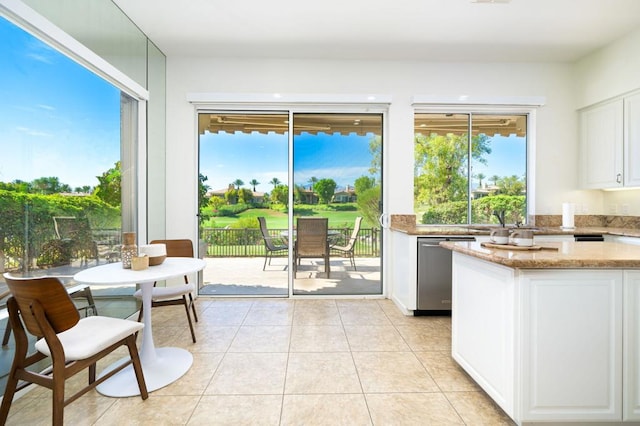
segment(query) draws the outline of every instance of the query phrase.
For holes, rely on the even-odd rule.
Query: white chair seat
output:
[[[138,331],[145,326],[141,323],[133,321],[115,318],[99,316],[92,316],[81,319],[73,328],[57,334],[57,335],[64,349],[66,361],[71,361],[89,358],[102,350],[128,336]],[[52,356],[44,337],[35,343],[35,348],[40,352],[48,356]]]
[[[195,291],[195,287],[193,283],[188,283],[174,286],[166,287],[153,287],[152,298],[153,301],[158,301],[175,298]],[[142,290],[140,289],[134,293],[134,297],[141,299],[142,297]]]

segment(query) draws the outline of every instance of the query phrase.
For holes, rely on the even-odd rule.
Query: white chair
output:
[[[152,308],[155,307],[177,305],[184,305],[192,338],[193,343],[196,343],[196,339],[193,325],[190,313],[190,308],[196,323],[198,320],[192,295],[195,290],[195,285],[189,282],[185,274],[184,279],[185,285],[166,287],[156,287],[156,283],[154,283],[152,298]],[[149,244],[166,244],[166,249],[167,257],[194,257],[193,246],[192,241],[188,239],[175,239],[171,240],[153,240]],[[142,290],[137,290],[133,296],[139,299],[142,299]],[[141,321],[143,314],[143,310],[141,305],[138,321]]]

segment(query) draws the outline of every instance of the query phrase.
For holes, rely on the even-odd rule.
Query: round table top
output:
[[[124,269],[121,262],[112,263],[89,268],[81,271],[74,275],[74,280],[79,283],[101,285],[141,283],[159,281],[174,277],[196,272],[202,270],[206,265],[205,260],[196,258],[178,257],[168,257],[162,264],[150,267],[144,270],[136,271],[129,269]]]

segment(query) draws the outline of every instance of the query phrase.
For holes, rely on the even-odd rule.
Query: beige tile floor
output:
[[[153,309],[153,323],[156,346],[180,346],[193,352],[194,362],[187,374],[174,383],[152,393],[146,402],[137,397],[125,398],[109,398],[92,391],[65,408],[65,424],[74,425],[421,425],[496,425],[513,423],[457,365],[450,357],[450,317],[404,317],[389,300],[201,299],[197,301],[200,320],[196,327],[198,342],[193,344],[189,336],[184,312],[180,306]],[[7,425],[49,425],[51,412],[50,391],[37,387],[13,403]],[[68,383],[68,389],[73,389],[86,377],[82,373]],[[101,366],[122,356],[117,353]]]

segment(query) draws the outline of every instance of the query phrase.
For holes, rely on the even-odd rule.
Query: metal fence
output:
[[[206,257],[253,257],[265,255],[264,241],[259,229],[252,228],[229,229],[225,228],[202,228],[200,238],[207,243]],[[354,248],[355,257],[378,257],[380,245],[380,230],[376,228],[361,228],[358,234],[358,238]],[[338,233],[332,242],[337,245],[344,245],[348,242],[352,232],[352,228],[330,228]],[[269,229],[269,235],[274,239],[279,239],[285,242],[286,229]]]

